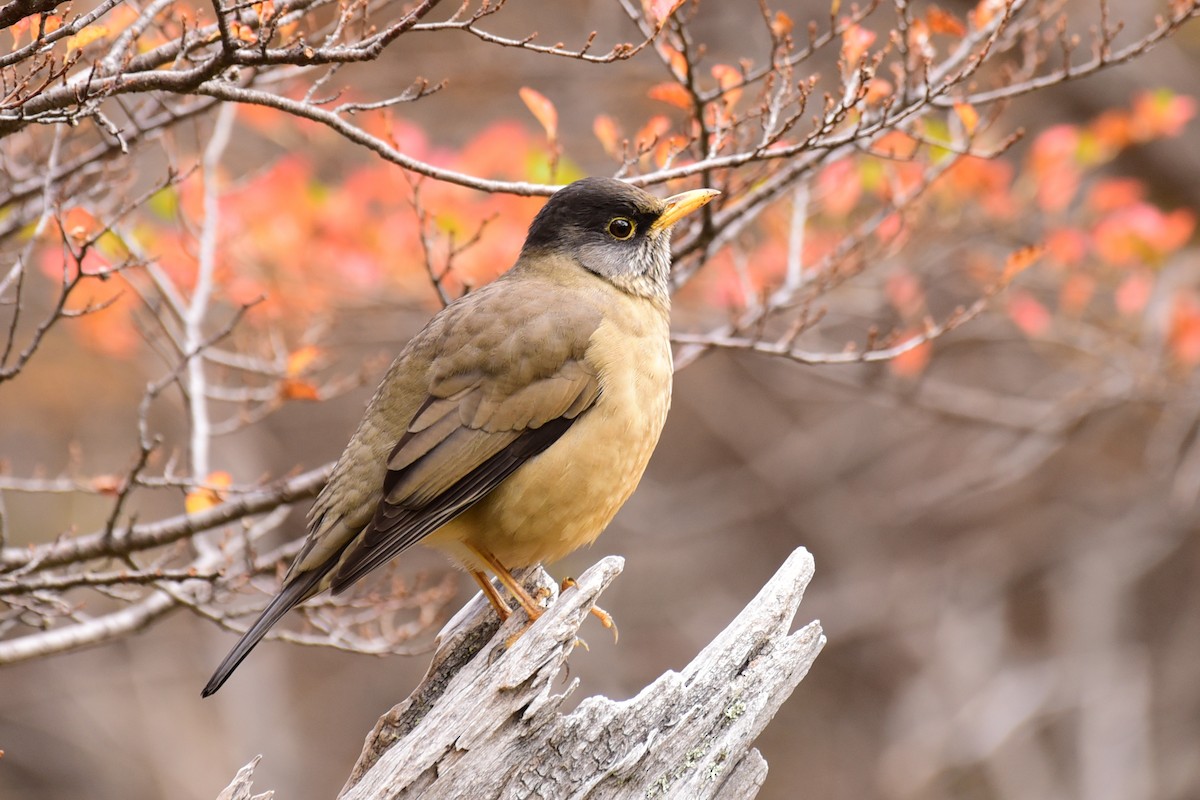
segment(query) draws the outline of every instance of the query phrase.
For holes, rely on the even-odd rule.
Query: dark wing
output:
[[[431,396],[419,411],[389,458],[383,496],[369,525],[344,554],[330,583],[333,592],[339,592],[469,508],[529,459],[544,451],[562,436],[582,413],[593,405],[600,391],[598,379],[582,360],[569,359],[552,372],[510,391],[498,381],[485,379],[440,398]],[[454,388],[461,382],[456,380],[441,389]]]
[[[282,590],[225,658],[202,692],[206,696],[214,693],[265,634],[291,608],[325,588],[340,591],[470,507],[524,463],[553,444],[596,400],[601,390],[597,376],[584,359],[590,340],[600,321],[600,312],[590,302],[565,302],[558,287],[531,280],[506,282],[503,278],[447,307],[411,342],[389,372],[310,514],[310,535],[287,576]],[[397,441],[383,470],[380,442]]]

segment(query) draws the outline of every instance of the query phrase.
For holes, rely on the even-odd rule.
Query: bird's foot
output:
[[[612,631],[614,638],[614,643],[617,643],[619,638],[619,632],[612,615],[598,606],[594,606],[590,609],[590,613],[598,619],[603,627]],[[569,588],[573,588],[577,587],[577,583],[573,578],[567,577],[562,580],[560,587],[560,591],[564,591]],[[584,649],[590,651],[590,650],[584,642]]]

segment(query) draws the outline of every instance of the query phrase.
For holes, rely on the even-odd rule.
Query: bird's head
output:
[[[606,178],[585,178],[562,188],[551,197],[532,222],[522,252],[524,258],[547,254],[565,256],[629,293],[666,301],[670,268],[670,229],[681,218],[711,201],[719,192],[709,188],[680,193],[664,200],[623,182]]]

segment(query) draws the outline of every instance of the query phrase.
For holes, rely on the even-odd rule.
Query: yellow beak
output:
[[[682,218],[708,203],[721,193],[717,190],[705,188],[684,192],[670,197],[665,200],[665,208],[663,212],[650,226],[649,231],[655,233],[667,229]]]

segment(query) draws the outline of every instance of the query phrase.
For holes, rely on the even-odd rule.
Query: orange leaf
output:
[[[998,13],[1002,12],[1006,0],[981,0],[970,13],[970,17],[974,28],[978,30],[986,28]]]
[[[1050,314],[1044,305],[1030,294],[1022,291],[1016,291],[1011,293],[1008,300],[1008,312],[1010,317],[1020,330],[1028,336],[1033,337],[1043,335],[1050,328],[1052,319]]]
[[[1155,263],[1184,245],[1190,237],[1195,225],[1195,216],[1184,208],[1167,213],[1147,203],[1137,203],[1120,208],[1107,216],[1097,224],[1094,233],[1095,252],[1112,265],[1129,265],[1148,262]]]
[[[649,13],[657,28],[661,28],[669,18],[682,4],[684,0],[650,0],[649,5]]]
[[[1131,178],[1110,178],[1097,181],[1091,188],[1087,195],[1087,204],[1090,209],[1098,213],[1107,213],[1137,203],[1144,197],[1145,187],[1139,180]]]
[[[248,44],[256,44],[258,41],[258,37],[255,31],[252,27],[237,21],[230,22],[230,30],[234,37],[239,40]]]
[[[636,135],[635,140],[639,152],[644,152],[656,144],[658,140],[670,130],[670,121],[665,115],[657,115],[649,120]]]
[[[68,210],[64,216],[62,223],[64,232],[78,248],[103,231],[104,227],[90,212],[83,208],[77,206]]]
[[[1188,366],[1193,367],[1200,363],[1200,305],[1194,295],[1182,294],[1176,297],[1169,329],[1168,342],[1172,355],[1179,361]]]
[[[891,96],[894,91],[893,83],[883,78],[877,76],[870,79],[867,85],[867,90],[864,100],[869,105],[874,105]]]
[[[282,400],[306,400],[315,401],[320,399],[319,389],[311,382],[296,378],[286,378],[280,382],[278,393]]]
[[[1081,272],[1073,272],[1063,283],[1059,291],[1059,307],[1066,313],[1077,316],[1083,312],[1091,301],[1095,293],[1096,283],[1095,278],[1089,274]]]
[[[119,493],[123,485],[123,480],[114,475],[108,474],[95,476],[90,483],[93,490],[103,495],[114,496]]]
[[[936,53],[931,40],[931,32],[928,25],[922,19],[913,19],[908,31],[908,44],[910,49],[926,58],[931,59],[935,57]]]
[[[594,119],[593,130],[596,137],[600,142],[606,153],[611,157],[616,158],[620,157],[620,134],[618,125],[613,118],[607,115],[601,114]]]
[[[659,52],[667,59],[673,74],[679,79],[683,79],[687,77],[689,73],[688,63],[686,57],[679,51],[664,42],[658,45]]]
[[[902,131],[892,130],[882,136],[871,145],[872,152],[885,158],[903,161],[913,158],[919,146],[919,141]]]
[[[853,69],[857,67],[867,50],[877,37],[875,33],[859,25],[855,24],[846,29],[843,34],[842,53],[844,64],[847,69]]]
[[[1018,275],[1027,269],[1041,257],[1045,251],[1045,245],[1038,244],[1024,247],[1009,254],[1006,259],[1001,281],[1006,284],[1010,282]]]
[[[66,44],[68,51],[85,48],[89,44],[105,37],[109,35],[109,29],[103,25],[94,24],[86,27],[67,39]]]
[[[925,308],[925,298],[923,289],[918,279],[909,271],[901,269],[889,275],[885,283],[885,294],[892,306],[905,318],[912,318],[918,316]]]
[[[780,39],[790,34],[794,26],[793,20],[783,11],[777,11],[770,25],[772,33],[775,38]]]
[[[969,136],[973,135],[978,125],[979,117],[978,112],[969,104],[960,102],[954,104],[954,110],[966,133]]]
[[[31,25],[32,17],[27,17],[16,22],[9,26],[8,31],[12,37],[14,50],[19,49],[25,33],[28,31],[32,34]]]
[[[846,158],[830,163],[818,174],[817,185],[819,194],[824,210],[835,217],[845,217],[858,203],[862,194],[862,181],[857,162],[852,159]]]
[[[1085,234],[1078,230],[1069,228],[1059,228],[1048,233],[1045,240],[1048,254],[1061,265],[1070,266],[1080,263],[1086,255],[1088,250],[1088,240]]]
[[[1134,316],[1141,313],[1149,301],[1153,287],[1151,277],[1144,271],[1138,271],[1130,274],[1120,283],[1115,292],[1114,299],[1117,310],[1122,314],[1129,316]]]
[[[963,22],[952,14],[936,6],[931,6],[927,14],[928,24],[933,33],[962,37],[966,34],[966,28]]]
[[[220,504],[223,500],[224,494],[221,490],[229,487],[232,483],[232,476],[227,471],[216,471],[209,474],[205,480],[205,486],[195,488],[188,492],[185,498],[185,510],[187,514],[196,514]]]
[[[321,349],[313,345],[307,345],[296,350],[289,354],[286,366],[286,376],[295,377],[306,372],[321,354]]]
[[[557,139],[557,132],[558,118],[557,111],[553,103],[542,94],[529,87],[522,87],[519,91],[519,96],[544,129],[548,138],[553,144]]]
[[[879,240],[884,243],[889,243],[893,242],[904,233],[904,221],[901,214],[893,212],[885,217],[880,223],[876,230],[876,235]]]
[[[674,82],[666,82],[652,86],[647,95],[652,99],[667,103],[688,111],[692,110],[692,97],[683,86]]]
[[[927,340],[901,353],[888,361],[888,368],[894,375],[904,378],[914,378],[922,374],[927,368],[932,356],[932,342]],[[905,336],[903,341],[910,341],[924,331],[917,329],[912,329]]]
[[[265,0],[262,2],[255,3],[251,6],[256,12],[260,25],[264,25],[275,15],[275,6],[273,0]]]
[[[690,141],[685,137],[680,135],[671,135],[662,139],[656,147],[654,156],[656,165],[661,169],[666,165],[668,161],[676,156],[685,149]]]
[[[1193,98],[1175,94],[1166,89],[1149,92],[1141,92],[1135,97],[1131,115],[1134,127],[1134,135],[1140,141],[1163,137],[1172,137],[1180,135],[1186,125],[1196,114],[1196,102]]]

